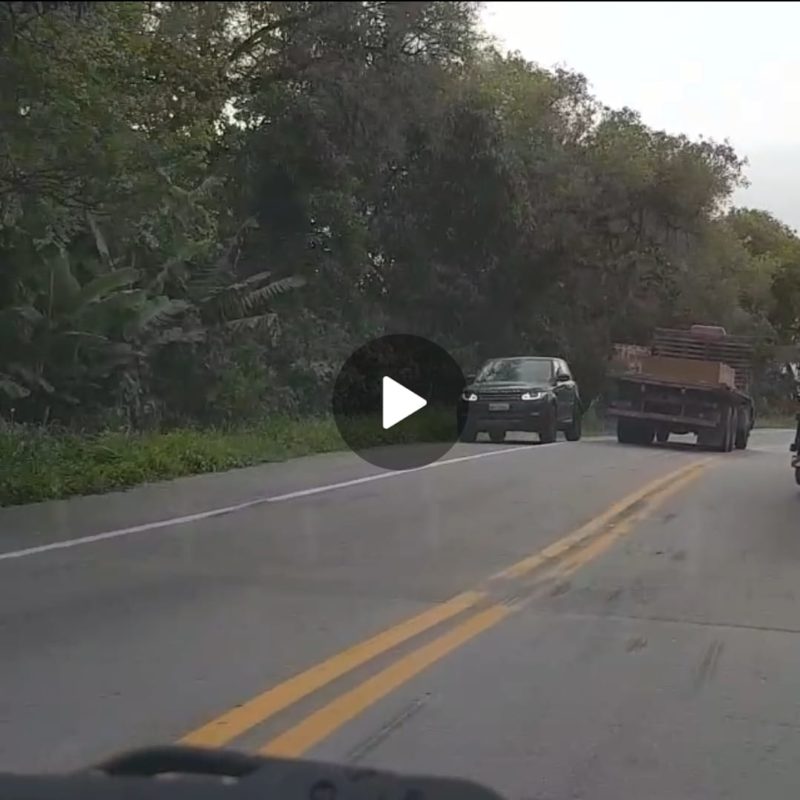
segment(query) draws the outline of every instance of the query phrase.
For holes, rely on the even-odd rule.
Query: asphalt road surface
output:
[[[126,493],[0,510],[0,771],[51,771],[74,768],[129,747],[182,741],[473,778],[513,798],[741,798],[794,796],[800,783],[800,496],[789,467],[789,431],[755,432],[749,450],[716,456],[685,445],[627,447],[606,439],[548,445],[459,445],[437,465],[409,473],[382,473],[349,454],[330,455],[140,488]]]

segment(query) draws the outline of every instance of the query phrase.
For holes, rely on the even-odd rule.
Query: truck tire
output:
[[[669,438],[670,432],[664,429],[656,429],[656,442],[663,444],[667,442]]]
[[[740,408],[737,417],[737,424],[734,444],[736,449],[743,450],[747,448],[751,427],[749,410],[745,408]]]
[[[732,407],[729,414],[729,425],[727,445],[726,452],[730,452],[734,450],[736,436],[738,417],[737,409]]]
[[[617,438],[620,443],[629,444],[648,445],[652,443],[655,435],[655,428],[650,424],[636,420],[632,420],[619,418],[617,428]]]
[[[722,412],[720,423],[716,431],[717,435],[717,443],[714,448],[719,452],[730,452],[733,448],[735,433],[733,409],[727,405]]]
[[[493,430],[489,431],[489,435],[491,442],[496,443],[501,443],[505,441],[506,431],[501,431]]]
[[[655,437],[655,427],[646,423],[640,425],[637,434],[637,443],[643,445],[648,445],[652,444]]]
[[[632,444],[636,443],[636,432],[635,425],[632,421],[622,417],[619,417],[617,421],[617,438],[619,443],[624,444]]]

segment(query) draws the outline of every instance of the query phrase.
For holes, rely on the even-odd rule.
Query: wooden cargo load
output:
[[[640,373],[642,370],[642,360],[651,354],[651,348],[639,345],[616,343],[613,346],[613,351],[609,360],[608,367],[609,373],[613,375],[620,375],[628,372],[635,373]]]
[[[736,373],[733,368],[722,362],[710,361],[702,361],[689,358],[683,358],[663,356],[647,356],[642,359],[641,368],[641,373],[654,379],[689,385],[703,385],[716,388],[722,386],[732,389],[736,388]]]
[[[750,374],[753,351],[752,341],[746,337],[728,335],[723,327],[694,325],[688,330],[657,328],[654,334],[652,352],[653,356],[692,360],[716,365],[714,374],[708,373],[713,383],[723,382],[728,385],[727,376],[723,381],[719,381],[718,365],[722,364],[735,371],[735,387],[741,391],[747,391],[751,378]]]

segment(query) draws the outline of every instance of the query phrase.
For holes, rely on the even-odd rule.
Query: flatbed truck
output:
[[[694,325],[689,330],[662,328],[655,329],[649,355],[642,358],[637,371],[628,371],[614,376],[608,415],[616,418],[618,442],[628,444],[649,444],[654,441],[666,442],[670,435],[696,434],[698,446],[723,452],[746,448],[755,420],[755,409],[750,390],[753,350],[752,342],[745,337],[728,335],[723,327]]]

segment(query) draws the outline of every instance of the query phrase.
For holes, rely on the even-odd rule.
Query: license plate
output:
[[[506,402],[490,402],[488,406],[489,411],[505,411],[509,410],[510,404]]]

